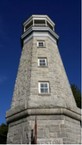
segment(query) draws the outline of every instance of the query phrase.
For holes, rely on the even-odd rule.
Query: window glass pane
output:
[[[45,63],[40,62],[40,65],[45,65]]]
[[[37,24],[45,24],[45,20],[34,20],[34,23]]]
[[[46,63],[46,59],[39,59],[39,66],[46,66],[47,64]]]
[[[40,83],[40,92],[43,93],[48,93],[49,91],[49,87],[48,83]]]
[[[45,88],[45,93],[48,93],[48,88]]]
[[[37,46],[40,47],[45,47],[45,41],[43,40],[44,41],[41,40],[39,41],[37,41]]]
[[[47,88],[48,87],[47,84],[43,84],[45,85],[43,86]]]
[[[44,46],[43,43],[43,42],[39,42],[39,46],[43,46],[42,47]]]
[[[45,92],[43,91],[45,90],[41,88],[41,93]]]
[[[44,84],[41,84],[41,88],[44,87]]]
[[[30,23],[25,26],[25,30],[26,30],[31,26],[33,25],[33,21],[30,22]]]
[[[47,24],[53,31],[53,27],[50,25],[51,24],[47,22]]]

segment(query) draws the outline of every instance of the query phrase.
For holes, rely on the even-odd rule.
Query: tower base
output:
[[[7,143],[10,144],[10,143],[17,144],[24,144],[33,143],[33,139],[36,137],[38,145],[39,144],[80,144],[81,142],[81,129],[80,122],[81,118],[80,113],[69,110],[65,108],[44,109],[25,109],[21,107],[22,108],[19,108],[13,109],[7,112],[7,121],[9,124],[9,128],[7,138]],[[37,119],[36,122],[37,128],[35,128],[35,118],[37,115]],[[37,129],[37,136],[35,133],[35,129]],[[16,110],[16,114],[15,112]]]

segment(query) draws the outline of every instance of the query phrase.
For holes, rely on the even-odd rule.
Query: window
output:
[[[34,20],[34,24],[45,24],[45,20]]]
[[[47,66],[47,58],[38,58],[38,66],[44,66],[42,67]]]
[[[39,42],[39,47],[43,47],[44,45],[44,43],[43,42]]]
[[[39,93],[42,94],[48,94],[49,92],[49,82],[39,82],[38,86],[39,88]]]
[[[45,41],[37,41],[37,47],[41,47],[41,48],[45,47]]]
[[[25,27],[25,31],[29,29],[33,24],[33,21],[29,22]]]
[[[53,31],[53,28],[50,23],[47,22],[48,27],[50,27]]]

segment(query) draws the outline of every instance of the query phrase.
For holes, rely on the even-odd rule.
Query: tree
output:
[[[0,127],[0,144],[6,144],[7,134],[8,130],[8,126],[5,124],[1,124]]]
[[[81,91],[80,90],[76,85],[72,84],[71,87],[73,93],[77,106],[77,107],[81,108]]]

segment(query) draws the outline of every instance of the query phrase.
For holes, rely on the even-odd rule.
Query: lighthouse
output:
[[[81,139],[80,138],[81,131],[80,128],[80,122],[81,118],[80,113],[80,109],[77,108],[69,83],[61,58],[58,48],[58,43],[59,37],[55,31],[55,23],[46,15],[33,15],[23,23],[23,33],[21,37],[22,49],[16,80],[12,99],[11,108],[7,111],[6,115],[6,119],[8,124],[8,128],[7,143],[20,144],[34,143],[43,144],[67,144],[65,143],[74,144],[79,144]]]

